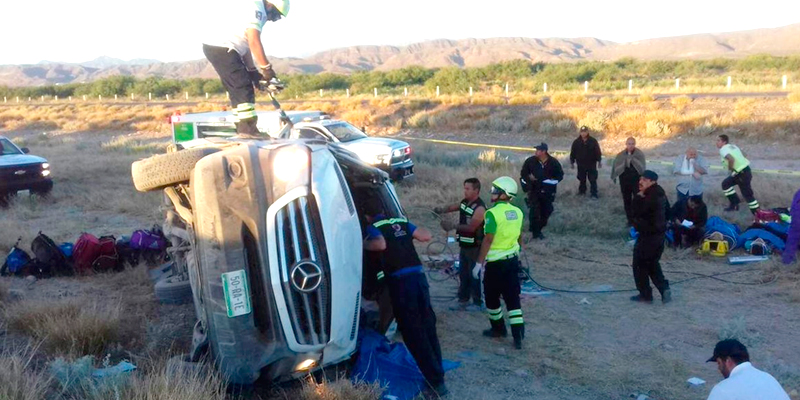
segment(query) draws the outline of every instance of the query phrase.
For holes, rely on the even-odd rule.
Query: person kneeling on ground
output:
[[[702,239],[705,232],[705,226],[708,218],[707,207],[700,196],[692,196],[685,202],[677,202],[673,210],[674,238],[675,247],[688,248],[698,244]]]
[[[645,170],[639,181],[639,191],[632,203],[633,225],[639,235],[634,246],[632,267],[635,281],[639,294],[631,297],[631,301],[636,301],[652,303],[653,299],[650,279],[661,294],[663,304],[671,301],[671,293],[668,282],[664,277],[660,263],[660,259],[664,250],[667,217],[665,208],[666,196],[662,187],[658,185],[658,175],[650,170]]]
[[[749,355],[746,347],[736,339],[727,339],[717,343],[712,356],[707,362],[716,362],[719,370],[725,379],[714,386],[707,400],[790,400],[789,396],[774,377],[767,373],[756,369],[749,361]]]

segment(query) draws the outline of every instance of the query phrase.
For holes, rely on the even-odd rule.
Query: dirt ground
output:
[[[800,266],[781,266],[776,258],[759,264],[732,267],[725,260],[698,256],[693,252],[667,249],[662,260],[666,276],[673,284],[673,303],[646,305],[629,302],[630,292],[596,293],[555,292],[546,296],[524,299],[523,308],[526,327],[525,349],[514,350],[510,341],[484,339],[479,333],[489,325],[485,314],[450,311],[457,283],[452,280],[430,283],[444,357],[462,364],[446,376],[452,399],[626,399],[642,393],[654,399],[702,399],[721,378],[714,364],[705,363],[719,338],[735,335],[747,345],[754,365],[773,374],[796,399],[800,384],[800,351],[795,334],[800,328]],[[21,236],[27,244],[40,229],[58,241],[74,241],[82,231],[119,235],[160,222],[159,197],[135,192],[130,181],[130,163],[147,154],[103,148],[113,135],[82,133],[57,135],[45,142],[29,144],[33,153],[46,157],[53,166],[56,185],[51,200],[18,199],[9,209],[0,210],[0,256]],[[566,169],[550,224],[545,231],[548,240],[530,242],[523,248],[534,278],[540,285],[567,291],[632,290],[631,259],[618,189],[601,173],[600,201],[593,202],[577,196],[573,170]],[[188,349],[193,321],[192,306],[169,306],[156,303],[144,277],[135,270],[115,279],[107,276],[42,280],[34,283],[21,279],[0,278],[1,282],[23,299],[50,299],[85,298],[117,300],[127,295],[126,281],[135,286],[136,337],[118,352],[135,358]],[[434,162],[443,152],[474,161],[475,151],[443,146],[418,146],[417,177],[396,187],[413,220],[435,229],[436,221],[424,211],[442,202],[460,200],[460,181],[473,173],[486,182],[490,177],[518,172],[521,155],[509,155],[509,161],[497,168],[483,165],[446,168]],[[551,148],[566,149],[572,138],[543,138],[475,133],[414,132],[410,135],[527,146],[547,140]],[[749,142],[745,150],[752,152],[754,168],[792,167],[799,147]],[[800,179],[755,176],[755,188],[767,206],[785,206],[800,185]],[[653,150],[654,158],[669,160],[691,144],[700,144],[712,164],[718,163],[712,137],[686,139],[674,138],[668,142],[640,143],[641,148]],[[724,203],[717,189],[723,174],[717,172],[708,178],[706,187],[711,216],[720,214]],[[16,345],[22,338],[0,325],[6,339],[0,341],[0,348]],[[695,376],[708,381],[703,387],[691,388],[685,380]],[[143,141],[164,141],[163,135],[138,134]],[[35,137],[39,132],[3,132],[12,137]],[[662,184],[673,200],[674,181],[667,177]],[[619,139],[607,139],[600,144],[608,148],[621,147]],[[698,276],[745,270],[720,276],[722,281]],[[750,219],[744,210],[733,219],[744,224]],[[659,167],[659,173],[668,175],[667,167]],[[443,239],[443,232],[436,228],[436,237]]]

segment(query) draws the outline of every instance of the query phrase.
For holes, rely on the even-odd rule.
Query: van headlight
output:
[[[273,179],[273,193],[276,199],[293,189],[297,187],[306,186],[310,184],[310,153],[308,148],[304,146],[292,145],[277,148],[273,154],[271,162],[271,167]]]

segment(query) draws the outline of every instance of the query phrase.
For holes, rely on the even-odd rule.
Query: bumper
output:
[[[29,190],[33,192],[49,192],[53,187],[53,179],[47,178],[45,179],[17,182],[10,182],[0,183],[0,193],[11,193],[25,190]]]
[[[414,173],[413,169],[415,164],[410,159],[403,162],[399,163],[392,164],[391,166],[382,166],[381,169],[388,173],[393,181],[398,181],[409,178],[413,177]]]

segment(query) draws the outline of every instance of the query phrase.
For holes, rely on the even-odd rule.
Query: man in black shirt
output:
[[[459,260],[460,274],[460,284],[458,292],[458,299],[459,303],[455,310],[481,311],[482,302],[480,280],[474,279],[471,272],[477,260],[484,234],[484,217],[486,210],[486,205],[480,196],[481,184],[477,178],[469,178],[464,181],[464,199],[459,203],[433,209],[438,214],[459,211],[459,223],[454,225],[450,219],[443,219],[441,225],[445,231],[455,230],[460,249]],[[473,304],[469,304],[471,296]]]
[[[570,164],[574,170],[576,162],[578,167],[577,174],[577,178],[580,182],[579,187],[579,195],[585,195],[587,187],[586,183],[587,177],[590,184],[591,196],[594,200],[598,198],[597,180],[598,174],[598,168],[602,168],[602,153],[598,141],[593,137],[589,135],[589,127],[583,126],[579,130],[580,136],[572,143],[570,155]]]
[[[634,246],[632,267],[635,281],[639,294],[631,297],[632,301],[652,303],[653,298],[650,282],[651,279],[661,295],[663,304],[671,301],[671,292],[669,288],[669,283],[664,277],[660,264],[660,259],[664,249],[665,234],[667,229],[666,195],[662,187],[657,184],[658,175],[650,170],[646,170],[639,179],[639,190],[632,203],[633,225],[639,235]]]
[[[383,215],[383,207],[378,200],[374,199],[365,205],[365,213],[370,224],[367,230],[367,238],[364,245],[365,250],[383,253],[383,269],[377,273],[378,282],[387,282],[389,290],[393,311],[405,343],[435,395],[444,397],[448,392],[444,380],[441,350],[436,330],[436,317],[430,303],[429,286],[424,273],[421,261],[416,251],[413,241],[428,242],[433,237],[426,228],[417,227],[404,218],[388,218]]]
[[[526,159],[521,170],[520,182],[523,189],[527,194],[527,204],[530,208],[530,229],[533,238],[544,239],[542,230],[547,224],[549,218],[553,211],[553,203],[555,199],[558,184],[563,178],[563,170],[559,161],[548,154],[548,144],[542,143],[537,146],[535,155]]]

